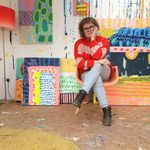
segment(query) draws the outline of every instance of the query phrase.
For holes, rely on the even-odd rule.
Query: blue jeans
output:
[[[88,71],[84,72],[81,76],[82,81],[83,79],[83,84],[82,89],[88,93],[91,89],[92,88],[94,93],[98,100],[102,108],[103,108],[108,106],[108,103],[106,97],[105,90],[103,86],[103,82],[104,80],[108,80],[108,79],[110,75],[110,70],[109,66],[105,65],[101,65],[100,63],[95,63],[97,64],[94,64],[90,71]]]

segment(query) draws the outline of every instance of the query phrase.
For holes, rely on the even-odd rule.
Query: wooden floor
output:
[[[102,111],[99,106],[100,105],[94,104],[89,104],[83,105],[78,114],[74,115],[75,109],[71,104],[67,104],[56,106],[22,106],[21,104],[11,103],[5,103],[0,105],[0,128],[14,128],[29,129],[46,131],[60,136],[72,141],[82,150],[150,150],[150,107],[138,106],[112,106],[112,127],[107,127],[103,126],[101,122],[102,118]]]

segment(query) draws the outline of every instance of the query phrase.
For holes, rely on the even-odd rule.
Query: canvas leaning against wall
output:
[[[60,59],[58,58],[41,58],[35,57],[33,58],[24,58],[24,64],[23,62],[24,67],[23,76],[23,99],[22,101],[23,105],[58,105],[59,103],[59,73]]]
[[[90,4],[91,11],[90,14],[92,17],[96,17],[99,23],[100,27],[100,34],[105,37],[109,38],[110,42],[110,51],[108,59],[112,62],[113,65],[118,66],[119,70],[119,82],[115,86],[111,87],[106,87],[106,91],[108,98],[110,104],[115,105],[150,105],[150,15],[149,13],[150,1],[144,0],[118,0],[120,1],[112,0],[92,0]]]
[[[76,72],[75,61],[74,59],[70,59],[48,58],[17,58],[17,62],[16,83],[16,95],[15,100],[16,102],[20,102],[24,105],[57,105],[67,103],[72,103],[75,97],[79,91],[81,87],[81,86],[76,80]]]
[[[144,0],[97,0],[89,0],[90,16],[96,18],[100,26],[100,30],[99,31],[100,35],[109,38],[111,44],[110,47],[110,52],[108,58],[114,66],[118,66],[119,76],[119,81],[116,85],[106,87],[106,94],[110,105],[150,105],[150,43],[150,15],[149,13],[150,1]],[[64,0],[64,16],[65,20],[64,24],[65,30],[65,46],[64,50],[69,54],[72,49],[69,48],[69,44],[73,45],[77,36],[76,32],[78,28],[78,24],[81,19],[86,16],[74,14],[73,7],[73,2],[79,3],[77,4],[82,4],[83,0],[80,1]]]
[[[20,39],[22,44],[34,44],[43,43],[43,44],[47,43],[51,43],[53,40],[53,24],[52,5],[52,0],[18,0],[19,4],[19,16],[20,34]]]

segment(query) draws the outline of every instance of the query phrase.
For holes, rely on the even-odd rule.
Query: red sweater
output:
[[[74,46],[74,56],[76,61],[77,67],[79,73],[79,77],[85,71],[91,69],[94,64],[95,59],[96,60],[99,60],[105,58],[109,49],[109,40],[103,37],[99,36],[98,36],[94,39],[96,40],[90,41],[90,40],[86,38],[82,38],[76,41],[75,45]]]

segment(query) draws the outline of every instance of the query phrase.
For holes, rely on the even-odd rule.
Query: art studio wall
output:
[[[89,15],[96,18],[100,25],[100,34],[110,39],[111,44],[109,58],[113,65],[117,65],[119,69],[119,81],[115,86],[106,88],[107,95],[110,100],[110,104],[145,105],[150,104],[150,90],[149,92],[150,84],[150,15],[148,11],[150,7],[150,2],[143,0],[132,0],[129,4],[129,0],[124,0],[124,2],[112,0],[91,0],[93,1],[85,0],[80,1],[72,0],[22,0],[1,0],[0,4],[13,8],[16,12],[16,25],[15,29],[11,34],[9,31],[5,31],[5,48],[6,52],[5,56],[6,60],[6,77],[10,79],[9,88],[7,84],[7,98],[10,99],[15,98],[16,77],[17,69],[17,58],[21,59],[27,57],[54,58],[58,58],[62,59],[67,58],[73,58],[73,46],[75,41],[79,38],[78,29],[78,24],[81,19],[87,15]],[[4,79],[3,74],[3,59],[0,63],[0,85],[0,99],[4,98],[4,94],[3,83]],[[0,29],[0,58],[3,58],[3,54],[2,32]],[[80,6],[84,7],[84,11],[81,11]],[[36,23],[40,21],[40,25]],[[90,4],[90,10],[88,9]]]
[[[31,57],[54,57],[65,58],[67,53],[67,58],[72,58],[73,56],[73,43],[76,38],[78,38],[78,34],[76,24],[77,26],[78,22],[79,18],[77,16],[71,19],[74,22],[72,22],[68,20],[68,27],[71,24],[70,34],[69,32],[68,35],[65,35],[65,27],[66,23],[64,23],[64,18],[65,20],[64,13],[64,5],[64,1],[60,0],[55,0],[52,2],[53,22],[53,40],[51,43],[45,44],[31,44],[25,43],[25,44],[21,42],[20,34],[19,21],[19,4],[18,0],[1,0],[0,3],[2,5],[13,8],[16,12],[16,24],[15,31],[12,32],[12,44],[10,41],[10,35],[9,31],[5,31],[5,42],[6,56],[5,54],[6,60],[6,75],[10,80],[10,95],[7,94],[8,99],[14,98],[15,96],[15,89],[16,69],[16,59],[18,58]],[[4,97],[3,80],[3,63],[1,60],[0,73],[0,82],[2,86],[0,86],[0,93],[2,99]],[[0,54],[1,58],[3,57],[2,48],[2,32],[0,29]],[[72,37],[73,35],[74,39],[72,41]],[[29,3],[28,6],[30,5]]]

